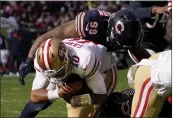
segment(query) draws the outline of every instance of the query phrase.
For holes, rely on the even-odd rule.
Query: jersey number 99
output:
[[[97,32],[98,23],[96,22],[91,22],[89,23],[90,27],[89,32],[90,35],[94,35],[97,34],[98,30]],[[88,27],[88,26],[87,25],[87,27]]]

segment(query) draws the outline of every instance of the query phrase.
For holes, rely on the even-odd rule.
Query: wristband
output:
[[[48,91],[47,95],[49,100],[52,101],[57,99],[58,97],[59,99],[58,89],[54,89],[56,90],[48,90]]]

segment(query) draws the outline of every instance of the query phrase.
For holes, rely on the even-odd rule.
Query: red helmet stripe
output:
[[[50,50],[52,40],[51,39],[48,43],[47,54],[47,58],[48,64],[50,69],[52,69],[51,63],[50,60],[49,52]]]
[[[51,40],[52,39],[47,39],[49,40],[46,40],[44,47],[43,56],[44,54],[44,61],[46,69],[50,69],[49,63],[48,62],[49,52],[47,51],[49,51],[48,47],[49,49],[48,45]]]
[[[45,41],[42,46],[42,60],[43,68],[45,71],[46,68],[44,58],[44,50],[46,41]]]

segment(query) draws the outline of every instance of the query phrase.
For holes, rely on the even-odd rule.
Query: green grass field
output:
[[[32,75],[28,75],[25,79],[26,84],[25,86],[21,86],[18,81],[18,77],[1,77],[1,113],[1,117],[17,117],[19,116],[21,111],[24,107],[27,102],[30,98],[30,94],[32,83],[34,76]],[[39,113],[40,114],[36,116],[38,117],[66,117],[67,115],[66,110],[66,106],[65,102],[61,99],[59,99],[54,103],[47,109]],[[118,83],[117,87],[115,91],[119,91],[128,88],[127,79],[127,70],[119,70],[118,73]]]

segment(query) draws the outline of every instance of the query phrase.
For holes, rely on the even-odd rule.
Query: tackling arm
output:
[[[43,42],[49,38],[51,38],[51,37],[56,39],[58,40],[62,40],[66,38],[68,38],[79,37],[79,36],[76,30],[75,29],[75,20],[73,20],[71,21],[56,27],[50,31],[42,35],[37,38],[35,43],[32,46],[29,52],[28,57],[33,59],[36,51],[39,46]]]

